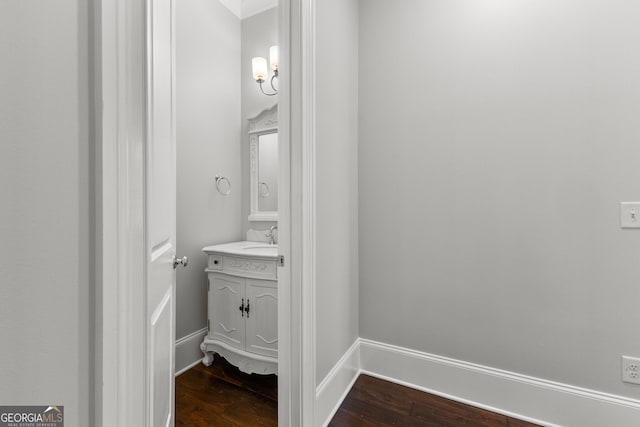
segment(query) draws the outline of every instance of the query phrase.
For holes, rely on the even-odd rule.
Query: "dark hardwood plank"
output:
[[[525,421],[513,418],[508,418],[508,426],[511,427],[540,427],[536,424],[535,424]]]
[[[212,366],[206,367],[200,364],[186,372],[176,378],[176,426],[193,427],[227,426],[231,427],[256,426],[277,427],[277,375],[249,375],[243,373],[220,357],[216,357]]]
[[[383,426],[400,425],[404,425],[406,417],[409,413],[411,409],[411,402],[407,400],[398,398],[402,393],[406,387],[380,380],[376,378],[364,375],[361,375],[343,403],[340,407],[348,414],[359,417],[364,424],[355,424],[358,425],[379,425]]]
[[[361,375],[357,380],[330,423],[329,427],[371,427],[394,426],[436,427],[535,427],[535,425],[433,395],[365,375]]]
[[[347,426],[370,427],[383,427],[391,425],[400,425],[397,421],[404,421],[404,416],[398,416],[397,420],[389,422],[389,420],[378,420],[361,413],[353,412],[340,407],[329,424],[329,427],[343,427]]]
[[[465,426],[490,427],[508,427],[508,422],[505,416],[498,414],[432,395],[425,393],[423,396],[412,396],[415,399],[412,411],[411,416],[417,419],[434,426],[450,427]]]

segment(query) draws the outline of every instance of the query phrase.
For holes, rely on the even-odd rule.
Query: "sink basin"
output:
[[[276,250],[277,250],[277,244],[273,245],[267,244],[257,244],[253,245],[249,245],[242,247],[243,250],[258,249],[268,249],[272,248]]]
[[[262,256],[269,256],[269,257],[278,255],[278,246],[276,245],[263,244],[257,243],[259,244],[253,244],[244,246],[241,248],[243,253],[246,253],[247,255]]]

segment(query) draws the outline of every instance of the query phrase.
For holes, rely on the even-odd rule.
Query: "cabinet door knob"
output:
[[[239,309],[241,312],[242,317],[244,317],[244,309],[245,311],[244,304],[244,298],[242,298],[242,303],[240,307],[239,305]]]
[[[250,306],[249,299],[247,299],[247,303],[245,309],[247,316],[245,317],[249,318]]]
[[[173,264],[173,268],[176,269],[178,265],[183,265],[181,266],[186,267],[188,263],[188,258],[189,257],[185,256],[181,258],[176,258],[174,255]]]

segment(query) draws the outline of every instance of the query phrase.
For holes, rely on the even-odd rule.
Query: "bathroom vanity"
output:
[[[208,277],[208,332],[200,347],[204,354],[202,363],[207,366],[212,364],[215,352],[246,373],[270,374],[277,373],[278,338],[277,333],[277,246],[259,242],[244,241],[212,246],[202,248],[208,257],[206,272]]]
[[[277,303],[277,272],[278,254],[276,245],[258,241],[243,241],[202,248],[208,258],[206,272],[208,279],[208,311],[207,334],[200,347],[204,355],[202,362],[207,366],[212,364],[215,352],[246,373],[270,374],[277,373],[278,366]],[[249,120],[250,184],[250,211],[248,217],[249,222],[269,222],[274,224],[269,230],[247,230],[247,238],[259,240],[268,238],[270,242],[275,242],[278,217],[277,205],[278,193],[278,118],[277,103]],[[229,195],[230,184],[227,179],[228,189],[217,188],[222,195]],[[220,184],[224,177],[216,177],[216,185]]]

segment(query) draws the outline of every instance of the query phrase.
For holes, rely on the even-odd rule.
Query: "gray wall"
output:
[[[92,294],[93,290],[91,224],[93,204],[90,197],[93,144],[90,132],[90,60],[87,47],[90,40],[88,2],[79,0],[39,1],[3,1],[0,13],[0,139],[2,150],[0,157],[0,258],[0,344],[0,400],[1,404],[64,405],[67,426],[89,425],[93,402],[93,368],[90,364],[92,343]]]
[[[206,327],[207,298],[206,257],[202,250],[203,246],[241,240],[241,192],[240,83],[240,20],[217,1],[205,0],[184,0],[177,2],[176,21],[177,165],[177,251],[179,256],[189,256],[189,267],[177,270],[177,339]],[[223,196],[216,191],[214,178],[217,173],[229,178],[232,184],[231,195]]]
[[[640,356],[637,327],[640,323],[640,232],[620,230],[618,202],[640,200],[640,123],[640,49],[639,3],[620,0],[496,0],[482,3],[442,0],[360,1],[360,142],[359,146],[360,240],[360,330],[363,337],[524,374],[637,398],[640,389],[620,381],[620,354]]]
[[[250,180],[248,119],[254,117],[264,110],[276,104],[279,96],[266,96],[260,92],[259,86],[252,77],[252,70],[251,59],[256,56],[265,57],[269,64],[269,48],[274,45],[278,45],[278,11],[277,6],[243,20],[242,21],[241,84],[242,116],[241,126],[242,132],[242,195],[242,231],[244,240],[247,229],[251,228],[260,230],[269,228],[274,222],[249,222],[247,218],[250,212]],[[264,85],[265,91],[272,92],[268,82]]]
[[[358,107],[358,0],[324,0],[316,3],[316,121],[317,259],[316,309],[317,340],[316,374],[318,384],[342,356],[358,336],[358,189],[357,185]]]

